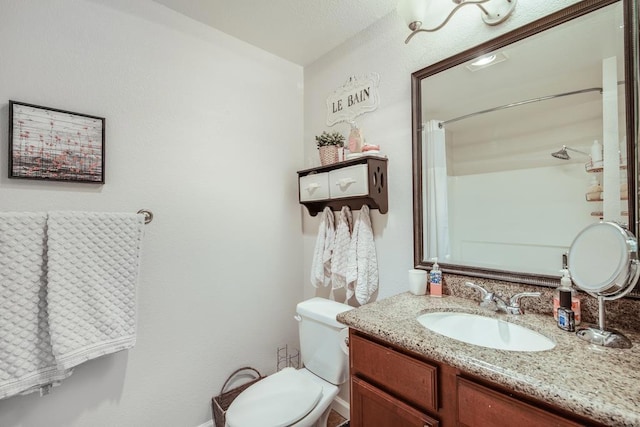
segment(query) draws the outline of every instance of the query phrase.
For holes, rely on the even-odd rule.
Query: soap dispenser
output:
[[[442,297],[442,273],[439,269],[439,266],[437,262],[437,257],[433,259],[434,263],[431,270],[429,274],[429,289],[431,297]]]
[[[569,308],[572,310],[575,321],[575,325],[579,325],[581,322],[581,302],[576,292],[573,288],[570,273],[568,269],[559,270],[563,275],[560,281],[560,285],[555,292],[553,299],[553,312],[555,320],[558,321],[558,308],[562,305],[560,300],[562,293],[567,293],[571,295],[571,303]]]

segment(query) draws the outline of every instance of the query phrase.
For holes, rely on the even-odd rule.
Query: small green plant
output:
[[[318,147],[327,146],[335,146],[342,147],[344,146],[345,138],[343,135],[338,132],[334,132],[330,134],[325,131],[319,136],[315,136],[316,142]]]

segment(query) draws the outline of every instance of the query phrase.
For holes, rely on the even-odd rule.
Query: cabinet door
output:
[[[397,399],[389,395],[360,379],[356,377],[352,377],[351,384],[351,414],[350,427],[439,427],[439,422]]]
[[[350,348],[351,374],[365,379],[369,382],[377,385],[415,407],[422,410],[436,412],[439,406],[437,389],[438,379],[438,367],[413,358],[355,335],[351,333],[350,340]]]
[[[471,427],[482,427],[486,426],[499,427],[577,427],[582,425],[506,395],[462,378],[458,378],[457,383],[458,405],[458,420],[460,426]]]

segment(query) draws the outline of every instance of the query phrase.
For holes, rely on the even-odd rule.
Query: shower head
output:
[[[551,153],[552,156],[559,159],[564,160],[568,160],[572,158],[568,154],[567,150],[572,151],[586,155],[588,155],[588,153],[568,147],[565,145],[563,145],[561,150]]]
[[[570,158],[569,154],[568,154],[566,146],[563,145],[562,149],[556,152],[551,153],[552,156],[559,159],[565,160],[569,160]]]

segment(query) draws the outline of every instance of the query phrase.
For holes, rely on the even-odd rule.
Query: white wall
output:
[[[173,12],[148,0],[0,0],[0,210],[28,211],[61,209],[134,212],[144,207],[156,214],[153,222],[146,226],[139,292],[138,343],[134,349],[98,359],[77,367],[74,375],[45,397],[30,395],[0,400],[0,426],[198,426],[211,418],[210,398],[217,393],[230,371],[247,364],[269,374],[275,370],[277,345],[297,344],[297,325],[292,319],[296,303],[302,299],[303,258],[295,171],[303,165],[302,69]],[[106,185],[41,182],[6,178],[8,103],[9,99],[106,117]]]
[[[403,44],[409,30],[394,11],[305,69],[305,105],[304,116],[305,164],[309,167],[319,164],[313,137],[326,129],[325,120],[326,116],[325,99],[350,76],[376,72],[380,74],[380,107],[374,112],[365,114],[356,120],[368,142],[381,145],[381,149],[389,158],[388,170],[389,212],[384,215],[372,210],[372,218],[377,250],[380,278],[379,299],[408,290],[406,270],[413,267],[411,131],[411,73],[452,55],[569,5],[578,1],[550,0],[542,2],[534,0],[520,0],[514,13],[504,24],[496,27],[486,26],[481,20],[477,8],[469,6],[461,9],[442,30],[435,33],[423,33],[416,35],[408,45]],[[305,276],[305,295],[324,294],[313,289],[308,279],[318,221],[305,212],[303,221]],[[349,125],[340,124],[333,127],[346,134]]]

